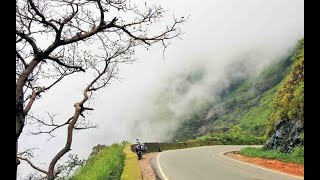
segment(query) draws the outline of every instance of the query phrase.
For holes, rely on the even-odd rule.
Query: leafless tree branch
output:
[[[48,173],[48,172],[42,169],[35,165],[28,159],[23,157],[17,156],[18,159],[25,161],[33,168],[38,171],[43,173],[47,175]]]
[[[27,35],[22,32],[21,32],[17,30],[16,29],[16,34],[20,36],[21,38],[25,40],[32,46],[33,50],[35,53],[39,53],[40,51],[37,46],[33,39]]]
[[[20,59],[23,64],[25,68],[27,68],[27,64],[23,57],[20,55],[18,51],[16,51],[16,56]]]
[[[57,58],[48,56],[47,59],[49,59],[55,62],[64,67],[69,68],[70,68],[82,71],[82,72],[86,72],[85,71],[81,66],[77,66],[69,65],[64,63],[60,60]]]
[[[54,29],[54,30],[58,35],[59,33],[59,31],[57,27],[52,23],[47,21],[44,16],[38,9],[35,5],[33,1],[34,0],[28,0],[28,2],[32,9],[36,14],[37,15],[41,18],[41,22],[45,25],[49,26]]]

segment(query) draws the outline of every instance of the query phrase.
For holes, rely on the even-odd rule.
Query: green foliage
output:
[[[304,133],[303,131],[300,135],[300,141],[301,139],[303,146],[304,144]]]
[[[60,176],[62,176],[63,177],[59,179],[65,179],[72,173],[72,171],[78,167],[81,167],[85,162],[85,160],[84,159],[80,159],[79,160],[78,155],[71,154],[67,157],[69,157],[69,161],[68,159],[64,164],[60,165],[57,166],[56,171],[59,172]],[[58,179],[60,178],[56,178]]]
[[[238,137],[242,135],[248,133],[239,126],[237,125],[235,126],[233,126],[228,132],[228,134],[230,134],[234,136]]]
[[[173,139],[176,140],[183,141],[194,138],[197,136],[193,133],[196,132],[200,125],[201,125],[200,120],[204,117],[201,117],[200,113],[196,112],[194,113],[192,113],[186,122],[184,122],[180,128],[176,131],[176,134],[175,134]]]
[[[242,116],[239,120],[240,124],[238,125],[244,129],[246,129],[248,133],[254,135],[261,136],[265,135],[267,122],[268,118],[269,118],[272,111],[271,105],[275,97],[277,89],[279,88],[279,84],[266,92],[262,94],[262,95],[259,101],[259,104],[251,109]]]
[[[304,38],[298,42],[297,47],[292,58],[294,63],[292,69],[290,73],[284,80],[283,85],[279,89],[276,96],[272,109],[272,113],[270,117],[267,132],[268,136],[273,133],[274,129],[274,125],[278,120],[283,119],[296,119],[304,122]]]
[[[223,143],[221,144],[230,145],[255,145],[262,144],[266,141],[265,140],[263,137],[257,137],[252,135],[248,135],[248,133],[238,125],[237,126],[233,126],[228,132],[224,133],[219,133],[209,134],[196,138],[196,141],[217,141]]]
[[[80,168],[70,179],[73,180],[93,180],[91,179],[100,180],[116,180],[120,179],[121,174],[123,170],[125,159],[125,155],[123,151],[124,147],[124,144],[113,144],[113,145],[103,149],[100,153],[91,157],[86,161],[85,165]]]
[[[270,159],[274,159],[286,162],[296,163],[304,165],[304,147],[302,146],[299,147],[297,147],[290,153],[283,153],[277,150],[277,151],[264,150],[261,148],[254,148],[250,147],[246,148],[240,150],[240,154],[251,157],[258,157]]]

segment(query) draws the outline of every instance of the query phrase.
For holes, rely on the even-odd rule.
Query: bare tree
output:
[[[55,179],[59,173],[55,169],[57,161],[69,151],[72,143],[73,130],[92,128],[96,126],[81,125],[78,120],[82,116],[84,111],[93,110],[85,105],[92,93],[108,85],[112,79],[116,77],[118,72],[118,63],[130,63],[136,60],[134,49],[138,47],[147,47],[160,42],[165,50],[169,44],[170,40],[182,34],[178,26],[188,18],[173,18],[172,24],[165,27],[161,30],[152,28],[158,25],[165,11],[161,6],[149,6],[145,3],[143,7],[133,4],[129,1],[121,0],[16,0],[16,7],[16,152],[17,156],[16,161],[17,167],[20,163],[19,159],[27,162],[35,169],[46,175],[47,179]],[[39,131],[34,134],[52,133],[56,129],[67,126],[67,137],[65,146],[53,157],[47,170],[40,169],[27,158],[21,156],[18,152],[18,140],[26,123],[26,117],[32,117],[29,112],[33,104],[39,97],[65,78],[76,73],[91,73],[95,72],[93,78],[83,90],[83,98],[74,104],[74,113],[61,124],[55,123],[51,115],[49,122],[33,117],[34,122],[52,128],[48,131]],[[98,48],[91,48],[93,45]]]

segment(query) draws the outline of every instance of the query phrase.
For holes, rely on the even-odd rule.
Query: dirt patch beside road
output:
[[[304,175],[304,166],[299,164],[283,162],[278,160],[269,159],[259,158],[254,158],[241,155],[237,152],[229,152],[231,153],[226,153],[225,155],[230,158],[252,164],[262,167],[270,169],[276,171],[297,176],[303,177]]]
[[[144,154],[142,159],[140,160],[139,161],[140,168],[142,172],[143,180],[155,180],[157,179],[155,174],[152,168],[150,161],[151,158],[155,157],[160,153],[158,152],[152,152],[154,153],[150,153]]]

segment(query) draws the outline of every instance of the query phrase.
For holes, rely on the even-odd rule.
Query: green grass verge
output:
[[[137,156],[136,154],[131,151],[130,147],[131,147],[130,145],[126,145],[124,149],[125,157],[125,164],[123,172],[121,176],[121,180],[142,180],[142,175],[138,161]]]
[[[249,147],[240,150],[240,154],[251,157],[259,157],[269,159],[274,159],[279,160],[285,162],[296,163],[304,165],[304,147],[298,147],[294,149],[291,153],[283,153],[279,151],[276,151],[264,150],[261,148],[255,148]]]
[[[119,180],[123,169],[125,159],[125,155],[123,151],[125,145],[121,144],[113,144],[113,145],[103,149],[100,153],[91,157],[86,161],[85,165],[80,168],[70,179],[71,180]]]

